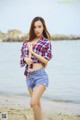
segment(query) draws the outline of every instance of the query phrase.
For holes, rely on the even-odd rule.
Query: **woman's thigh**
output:
[[[36,86],[33,90],[31,98],[31,102],[34,103],[39,104],[40,100],[41,97],[45,90],[45,86],[43,84],[39,84],[41,85]]]

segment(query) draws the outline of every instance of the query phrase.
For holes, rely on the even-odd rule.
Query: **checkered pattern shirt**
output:
[[[49,61],[51,59],[53,55],[52,54],[52,47],[51,42],[44,37],[42,37],[33,47],[33,51],[39,55],[40,55]],[[28,57],[29,55],[28,45],[27,42],[23,42],[21,50],[20,62],[20,66],[22,67],[25,66],[25,68],[24,75],[27,76],[28,72],[28,65],[23,59],[24,57]],[[33,55],[31,55],[31,59],[33,60],[33,63],[39,63],[44,64],[42,62]],[[33,68],[33,64],[31,64],[30,68]]]

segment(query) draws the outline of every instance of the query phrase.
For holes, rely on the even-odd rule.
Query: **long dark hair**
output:
[[[44,19],[41,17],[35,17],[32,21],[30,28],[29,35],[29,40],[27,41],[33,41],[31,40],[35,39],[36,36],[34,32],[34,23],[37,21],[41,21],[43,25],[44,29],[43,32],[43,36],[47,39],[49,40],[50,38],[50,34],[47,29]]]

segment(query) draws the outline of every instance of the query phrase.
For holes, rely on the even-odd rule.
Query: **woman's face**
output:
[[[34,32],[36,36],[37,37],[41,36],[43,33],[43,28],[44,30],[42,22],[38,20],[38,22],[37,20],[34,24]]]

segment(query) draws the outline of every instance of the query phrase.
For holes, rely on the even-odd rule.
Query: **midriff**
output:
[[[37,70],[43,67],[41,63],[33,63],[33,68],[28,68],[28,72],[32,72]]]

